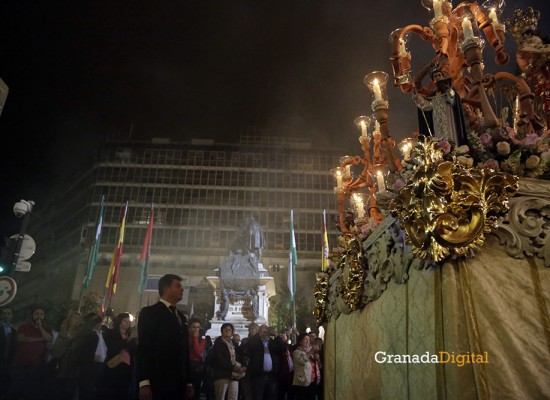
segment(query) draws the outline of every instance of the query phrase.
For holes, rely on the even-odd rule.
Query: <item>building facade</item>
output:
[[[16,301],[37,303],[42,298],[50,298],[54,301],[79,297],[96,228],[96,222],[101,196],[105,195],[105,208],[99,257],[89,290],[103,294],[107,272],[117,238],[125,203],[129,203],[118,289],[112,300],[114,311],[138,312],[140,306],[157,301],[158,294],[150,290],[140,296],[137,290],[140,272],[140,254],[146,233],[151,205],[155,208],[154,226],[149,273],[153,278],[168,273],[181,274],[188,289],[185,301],[193,310],[211,314],[212,291],[204,278],[212,274],[224,259],[240,226],[250,214],[262,225],[266,240],[262,263],[275,279],[276,289],[285,290],[290,238],[290,210],[294,209],[294,224],[299,262],[297,270],[298,293],[313,304],[314,273],[320,269],[322,212],[326,208],[328,216],[335,215],[334,182],[328,170],[337,165],[341,150],[315,149],[308,140],[242,135],[238,143],[220,143],[202,139],[184,143],[175,143],[167,139],[153,139],[147,142],[125,141],[110,141],[103,146],[95,164],[46,207],[45,220],[35,222],[31,228],[38,244],[32,271],[18,279],[19,293]],[[327,221],[330,243],[334,245],[337,232],[333,223]]]

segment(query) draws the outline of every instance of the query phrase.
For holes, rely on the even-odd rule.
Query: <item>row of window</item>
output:
[[[278,211],[270,211],[255,209],[225,210],[213,209],[168,208],[161,207],[155,209],[155,216],[154,220],[155,226],[169,226],[185,228],[199,227],[205,229],[223,229],[236,232],[239,226],[243,224],[247,217],[253,215],[264,230],[281,230],[285,231],[290,229],[290,210]],[[294,227],[299,230],[321,231],[322,221],[322,209],[317,212],[294,210]],[[127,216],[127,224],[147,225],[149,221],[150,207],[133,207],[129,205]],[[116,206],[106,205],[104,213],[104,223],[116,226],[121,222],[124,206]]]
[[[274,171],[242,170],[193,169],[195,167],[173,168],[156,168],[121,166],[101,166],[97,172],[97,180],[104,181],[122,183],[179,185],[183,184],[192,185],[217,186],[263,187],[284,188],[325,189],[333,185],[333,179],[329,172],[328,168],[320,172],[305,172],[285,170]]]
[[[157,165],[186,165],[230,167],[271,168],[281,168],[305,170],[323,170],[337,164],[338,157],[334,155],[328,155],[311,152],[305,153],[295,153],[277,149],[267,152],[251,152],[204,150],[191,149],[187,150],[181,149],[149,149],[120,148],[103,151],[100,160],[104,162],[131,163]]]
[[[179,228],[163,228],[153,229],[152,250],[156,247],[169,247],[195,249],[219,249],[226,250],[230,248],[236,236],[236,231],[232,230],[214,230],[207,227]],[[321,251],[322,245],[322,238],[321,231],[318,233],[300,233],[297,229],[295,233],[297,250],[302,251]],[[265,250],[288,250],[290,243],[290,232],[275,232],[267,230],[264,232],[266,243]],[[126,227],[124,240],[125,246],[141,246],[145,240],[146,229],[142,229],[133,227]],[[104,227],[101,239],[102,244],[108,247],[110,245],[114,247],[117,241],[118,227]],[[335,239],[331,235],[331,242]]]
[[[94,187],[93,198],[99,198],[104,194],[107,202],[118,203],[123,203],[130,199],[130,203],[156,204],[163,206],[170,205],[184,207],[188,206],[195,207],[200,206],[225,208],[223,207],[256,208],[315,209],[331,208],[335,201],[332,191],[320,191],[316,192],[298,191],[291,192],[285,191],[252,190],[232,189],[202,189],[187,187],[175,188],[171,187],[122,186],[106,185]]]

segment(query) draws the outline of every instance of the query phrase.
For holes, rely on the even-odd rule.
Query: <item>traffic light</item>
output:
[[[13,270],[13,262],[16,245],[16,240],[11,238],[7,239],[7,243],[5,242],[4,246],[0,248],[0,276],[8,276],[12,274]]]

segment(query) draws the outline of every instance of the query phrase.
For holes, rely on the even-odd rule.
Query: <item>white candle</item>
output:
[[[347,165],[345,168],[346,175],[351,175],[351,165]]]
[[[401,37],[399,40],[399,47],[398,54],[402,54],[406,53],[405,42]]]
[[[381,192],[386,190],[384,179],[384,178],[381,171],[377,171],[377,181],[378,191]]]
[[[470,39],[474,37],[474,35],[471,22],[470,21],[468,18],[464,18],[462,23],[462,27],[464,35],[464,40]]]
[[[375,100],[381,100],[382,98],[381,90],[377,79],[374,79],[373,84],[373,89]]]
[[[363,121],[362,120],[360,124],[361,128],[362,136],[367,137],[367,132],[366,123]]]
[[[336,173],[336,177],[337,187],[339,190],[342,186],[342,175],[340,170],[339,169]]]
[[[433,6],[434,14],[435,18],[443,16],[442,15],[442,1],[440,0],[433,0]]]
[[[490,23],[494,26],[499,24],[499,23],[495,8],[492,8],[489,13],[489,18],[493,21]]]
[[[405,160],[409,160],[410,158],[411,146],[408,144],[404,144],[402,151],[403,149],[404,158]]]
[[[363,218],[365,213],[364,206],[364,204],[361,197],[360,196],[356,196],[355,198],[357,211],[358,218]]]

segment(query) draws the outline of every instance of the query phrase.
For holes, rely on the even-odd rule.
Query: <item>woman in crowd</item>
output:
[[[303,333],[298,336],[298,346],[293,353],[294,371],[293,385],[296,398],[303,400],[312,400],[315,398],[316,382],[316,373],[313,367],[316,357],[310,345],[310,338],[307,333]]]
[[[49,353],[49,360],[47,365],[50,379],[48,392],[49,391],[52,398],[63,400],[72,400],[76,392],[78,375],[79,371],[78,365],[79,349],[75,340],[81,328],[82,320],[80,313],[71,310],[66,318],[62,322],[54,343]]]
[[[238,380],[243,377],[246,370],[236,358],[236,353],[232,341],[232,337],[235,329],[231,323],[224,323],[221,327],[221,336],[215,340],[211,356],[211,365],[213,369],[213,376],[215,391],[215,400],[224,400],[227,392],[229,400],[237,400],[239,387]]]
[[[193,399],[199,399],[200,397],[202,383],[204,374],[203,361],[205,351],[206,341],[202,339],[200,335],[201,329],[201,324],[200,320],[196,318],[192,318],[189,323],[189,344],[190,356],[191,378],[194,389],[194,395]]]
[[[107,331],[105,335],[105,342],[107,346],[107,358],[105,376],[105,393],[109,399],[118,400],[128,399],[131,393],[132,375],[132,363],[137,345],[137,330],[131,330],[130,314],[126,313],[122,313],[117,315],[113,322],[113,328]]]

